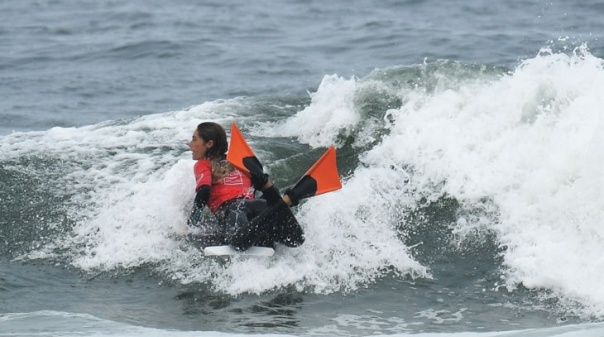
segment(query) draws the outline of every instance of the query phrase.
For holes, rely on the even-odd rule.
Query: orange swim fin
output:
[[[343,186],[342,185],[337,167],[336,158],[336,152],[335,147],[331,146],[305,174],[296,184],[291,190],[298,199],[301,199],[318,195],[339,189]]]
[[[234,122],[231,127],[231,138],[227,155],[227,161],[239,170],[249,176],[250,174],[250,169],[243,164],[253,160],[257,161],[256,155],[246,141],[242,134]]]
[[[339,175],[336,160],[336,149],[332,146],[324,153],[296,184],[291,190],[298,200],[305,198],[314,196],[340,189],[342,185]],[[259,176],[263,176],[263,169],[256,156],[238,128],[234,122],[231,126],[231,138],[229,148],[227,154],[227,161],[248,176],[252,175],[252,171]]]

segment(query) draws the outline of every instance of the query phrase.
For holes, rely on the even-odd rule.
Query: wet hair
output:
[[[220,125],[216,123],[212,122],[205,122],[198,125],[197,128],[198,135],[206,142],[213,141],[213,146],[207,150],[206,156],[211,160],[225,160],[228,147],[228,143],[226,133],[224,128]]]

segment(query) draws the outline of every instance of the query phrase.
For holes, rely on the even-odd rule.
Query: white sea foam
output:
[[[348,133],[358,126],[362,118],[355,105],[355,94],[358,89],[357,81],[353,78],[349,79],[344,79],[336,75],[324,76],[319,87],[315,93],[311,93],[312,103],[307,107],[282,123],[261,129],[261,133],[274,136],[297,137],[314,147],[327,146],[337,143],[338,134]]]
[[[604,242],[604,205],[602,167],[604,163],[602,127],[601,94],[604,90],[604,61],[590,54],[585,46],[568,55],[543,50],[535,57],[522,62],[515,70],[496,79],[443,79],[449,82],[433,91],[417,90],[401,90],[402,107],[388,111],[385,123],[390,132],[382,142],[360,157],[364,165],[355,170],[342,191],[329,196],[332,207],[319,213],[333,214],[336,224],[345,223],[351,227],[340,232],[363,237],[385,234],[387,226],[401,219],[396,213],[403,205],[413,205],[413,199],[435,200],[444,195],[452,196],[468,208],[489,207],[491,216],[472,220],[461,215],[454,229],[458,235],[485,228],[496,232],[500,243],[504,248],[505,282],[510,290],[521,284],[529,288],[551,290],[557,296],[580,303],[584,314],[604,316],[604,285],[601,281],[601,271],[604,266],[602,250]],[[346,102],[354,101],[354,95],[366,84],[359,80],[326,77],[311,105],[292,118],[280,124],[279,131],[314,146],[326,146],[356,127],[358,110]],[[318,201],[311,203],[311,213],[321,207]],[[354,243],[367,248],[360,239]],[[395,245],[389,249],[405,251]],[[384,239],[371,238],[375,243]],[[357,201],[357,195],[367,196]]]
[[[583,303],[589,314],[604,315],[604,286],[601,281],[603,239],[604,201],[601,190],[604,180],[601,168],[604,163],[602,127],[601,93],[604,89],[603,62],[581,47],[572,55],[557,54],[544,50],[535,58],[525,61],[512,73],[488,83],[472,82],[427,95],[417,93],[401,108],[389,112],[394,121],[389,136],[367,154],[364,161],[378,168],[383,169],[394,162],[400,165],[410,165],[414,172],[411,182],[415,197],[448,194],[468,205],[478,204],[487,197],[497,207],[499,216],[481,224],[497,233],[501,244],[505,246],[506,282],[511,289],[520,283],[530,288],[553,290],[555,294]],[[464,231],[463,225],[477,225],[460,218],[458,230]]]

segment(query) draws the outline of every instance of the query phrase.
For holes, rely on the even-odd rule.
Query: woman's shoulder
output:
[[[205,170],[209,169],[210,170],[212,169],[212,165],[210,161],[206,159],[195,161],[194,168],[196,171],[201,170]]]

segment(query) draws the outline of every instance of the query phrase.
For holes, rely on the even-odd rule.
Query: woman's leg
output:
[[[250,200],[239,199],[229,204],[224,215],[228,243],[233,246],[236,250],[245,250],[258,242],[266,236],[264,229],[255,222],[249,221],[263,212],[267,207],[266,201],[262,199]]]
[[[263,195],[263,199],[247,200],[239,199],[231,202],[225,207],[224,211],[218,213],[219,222],[223,223],[225,228],[227,243],[231,245],[237,250],[245,250],[254,245],[268,246],[272,246],[274,242],[278,242],[290,247],[296,247],[302,245],[305,239],[302,228],[288,206],[284,202],[277,193],[276,195],[271,194]]]
[[[290,247],[296,247],[301,245],[305,240],[302,228],[288,206],[282,200],[278,200],[275,204],[271,205],[264,211],[250,221],[251,227],[257,228],[258,232],[262,234],[262,237],[271,242],[278,242]]]

